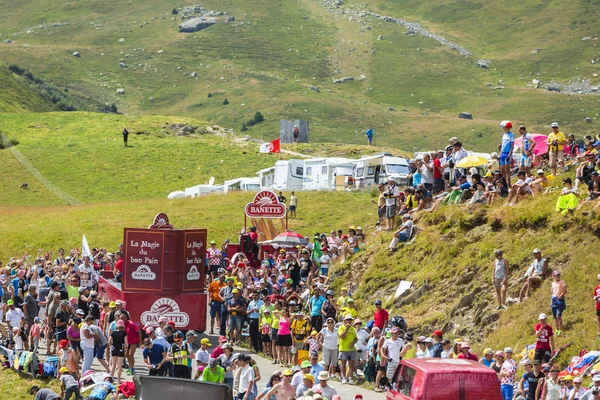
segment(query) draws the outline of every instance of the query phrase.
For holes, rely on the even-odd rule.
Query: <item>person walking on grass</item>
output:
[[[124,145],[126,147],[128,147],[128,142],[129,130],[128,132],[127,128],[124,128],[122,133],[123,137]]]
[[[565,297],[567,292],[566,283],[561,278],[561,273],[558,269],[553,272],[553,281],[551,287],[552,294],[551,303],[551,307],[556,327],[556,336],[561,336],[563,327],[562,315],[566,307]]]
[[[501,309],[506,308],[505,302],[506,298],[507,283],[509,270],[509,264],[507,259],[503,257],[503,251],[499,249],[494,251],[495,261],[494,259],[493,278],[493,284],[496,291],[496,297],[498,304],[497,310]]]
[[[372,145],[372,141],[374,133],[372,127],[369,127],[366,132],[366,136],[368,141],[368,145],[370,146]]]

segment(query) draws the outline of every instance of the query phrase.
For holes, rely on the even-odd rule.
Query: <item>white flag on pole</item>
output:
[[[85,233],[82,238],[82,255],[92,256],[91,255],[91,253],[89,245],[86,238]]]

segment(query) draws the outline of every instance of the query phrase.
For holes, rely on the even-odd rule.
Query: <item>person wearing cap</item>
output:
[[[239,289],[236,288],[231,291],[232,296],[226,303],[227,307],[227,311],[229,315],[229,327],[228,331],[229,335],[229,340],[233,343],[241,341],[241,336],[243,317],[246,311],[246,305],[245,301],[241,297],[241,293]]]
[[[429,350],[432,358],[441,358],[441,354],[443,350],[442,342],[443,340],[443,334],[442,330],[438,329],[435,329],[432,334],[432,338],[435,343],[434,344]]]
[[[316,388],[317,391],[320,392],[323,397],[327,399],[332,399],[333,397],[338,395],[337,390],[333,387],[328,384],[330,377],[329,373],[323,371],[318,374],[319,385]]]
[[[347,287],[343,287],[340,289],[341,295],[337,298],[336,302],[339,309],[342,309],[347,307],[347,303],[350,298],[348,289]]]
[[[306,391],[312,388],[315,383],[315,377],[310,373],[305,373],[302,377],[302,382],[297,386],[296,393],[296,398],[301,398]]]
[[[535,196],[550,187],[550,181],[546,175],[543,169],[537,169],[536,173],[538,177],[532,180],[529,186],[531,187],[533,196]]]
[[[226,329],[227,330],[228,315],[227,304],[228,301],[233,298],[233,290],[236,289],[234,285],[235,277],[225,275],[226,286],[221,287],[219,295],[223,300],[220,313],[220,326],[219,333],[222,337],[227,335]],[[228,273],[232,272],[228,269]]]
[[[505,304],[506,298],[506,294],[507,284],[509,272],[509,263],[507,259],[503,256],[503,251],[500,249],[496,249],[494,252],[495,261],[494,259],[492,280],[496,293],[496,297],[498,304],[496,310],[506,308]]]
[[[574,386],[568,397],[566,397],[566,400],[580,400],[583,395],[587,390],[586,389],[582,387],[582,381],[581,377],[578,376],[573,378],[573,384]]]
[[[533,155],[533,153],[536,143],[532,138],[530,133],[528,133],[526,128],[524,125],[520,125],[518,130],[521,138],[521,153],[520,168],[526,173],[526,177],[530,175],[530,171]]]
[[[596,172],[595,169],[590,175],[590,179],[588,183],[588,196],[586,199],[586,201],[598,199],[600,196],[600,175],[597,170]],[[595,206],[594,209],[596,208]]]
[[[543,372],[549,371],[548,376],[544,380],[542,388],[538,384],[538,392],[543,393],[543,398],[546,400],[559,400],[560,393],[561,389],[561,384],[558,376],[559,370],[558,365],[547,365],[542,368]],[[542,398],[542,396],[539,397]]]
[[[548,363],[553,353],[554,345],[554,332],[552,327],[547,322],[547,317],[545,313],[541,313],[538,317],[539,322],[535,325],[534,330],[536,337],[535,355],[533,360]]]
[[[319,288],[315,288],[313,294],[309,300],[309,307],[311,318],[310,322],[311,328],[317,331],[321,331],[323,324],[323,307],[327,297],[323,296],[325,291]]]
[[[219,383],[224,383],[224,379],[225,369],[219,365],[219,359],[212,358],[208,363],[208,367],[203,369],[202,376],[202,381],[208,382]]]
[[[386,200],[386,210],[387,226],[387,230],[390,231],[394,229],[394,223],[397,212],[396,208],[397,206],[397,201],[400,197],[400,191],[396,184],[395,179],[392,177],[388,178],[387,186],[384,192],[384,196]]]
[[[296,394],[296,388],[291,384],[292,378],[294,374],[291,369],[285,369],[282,374],[282,381],[276,384],[265,394],[260,398],[265,399],[271,399],[273,395],[277,399],[287,399],[294,398]]]
[[[538,400],[537,391],[539,382],[544,380],[544,373],[540,369],[540,364],[539,360],[533,360],[533,368],[531,367],[531,363],[525,364],[526,372],[520,380],[519,385],[518,394],[526,397],[526,400]]]
[[[562,332],[563,327],[562,318],[563,313],[566,308],[566,304],[565,297],[567,293],[567,289],[566,284],[561,278],[561,274],[560,270],[554,270],[552,275],[553,277],[553,281],[551,285],[551,304],[552,314],[554,318],[556,329],[556,336],[560,336]]]
[[[143,344],[143,357],[144,363],[149,372],[149,376],[165,376],[165,369],[164,365],[167,359],[167,350],[162,344],[154,343],[149,337],[144,339]]]
[[[218,327],[221,323],[220,318],[221,310],[223,306],[224,300],[220,295],[221,289],[227,286],[227,284],[225,281],[225,276],[221,274],[209,284],[208,290],[210,301],[210,310],[209,310],[211,319],[210,324],[210,334],[214,334],[214,330],[215,320]]]
[[[514,136],[511,130],[513,125],[511,121],[504,120],[500,124],[504,132],[502,136],[500,148],[499,162],[500,168],[504,177],[505,177],[509,186],[510,186],[510,178],[511,174],[510,170],[511,160],[513,152],[514,146]]]
[[[402,214],[402,224],[398,230],[394,232],[392,240],[388,248],[388,252],[393,252],[397,250],[397,245],[400,243],[405,243],[409,241],[413,233],[414,224],[409,213]]]
[[[374,326],[382,330],[387,326],[389,319],[389,314],[387,310],[382,306],[382,301],[378,298],[374,303],[375,309],[373,316]]]
[[[501,366],[499,374],[501,387],[501,390],[504,400],[513,400],[514,383],[514,379],[516,375],[517,367],[518,367],[516,362],[513,358],[513,350],[509,347],[505,347],[503,354],[505,359]]]
[[[584,394],[579,397],[579,400],[585,400],[600,399],[600,374],[595,373],[597,374],[592,375],[592,383],[591,387],[587,390],[586,390]]]
[[[262,352],[263,350],[261,336],[259,332],[260,324],[260,308],[264,305],[264,301],[260,299],[257,292],[250,292],[248,295],[247,317],[249,322],[249,334],[251,345],[256,353]]]
[[[338,347],[339,353],[339,359],[341,362],[341,368],[342,384],[346,383],[353,384],[352,378],[356,371],[356,352],[355,345],[358,339],[357,333],[355,329],[352,325],[354,318],[353,314],[346,314],[344,317],[343,323],[338,329],[339,343]]]
[[[391,337],[387,338],[379,350],[381,362],[387,364],[386,371],[386,375],[389,381],[391,382],[396,369],[399,363],[400,359],[400,355],[404,344],[403,340],[399,338],[400,329],[394,326],[391,330]]]
[[[563,385],[561,389],[559,398],[562,400],[564,399],[568,400],[571,394],[575,389],[575,387],[573,384],[573,376],[571,375],[566,375],[561,378],[558,379],[562,379]]]
[[[570,177],[562,178],[563,187],[555,205],[555,212],[560,213],[564,216],[569,213],[573,213],[578,207],[580,194],[578,188],[573,186],[572,181]]]
[[[364,370],[368,359],[368,353],[367,348],[368,342],[370,335],[367,329],[363,327],[363,323],[360,319],[356,318],[353,323],[355,329],[357,333],[357,341],[355,347],[357,354],[357,369]]]
[[[311,365],[310,361],[306,360],[305,360],[301,362],[300,367],[300,371],[296,373],[292,376],[291,384],[296,388],[297,388],[302,384],[303,378],[305,375],[310,373]]]
[[[223,352],[220,356],[216,357],[211,355],[211,359],[216,358],[220,359],[220,365],[225,369],[224,376],[224,383],[233,388],[234,386],[234,370],[236,366],[235,361],[236,359],[233,347],[228,343],[223,343],[220,347]]]
[[[238,400],[254,400],[258,393],[255,381],[256,379],[256,374],[254,369],[251,364],[251,360],[250,356],[241,354],[237,359],[237,365],[240,370],[240,376],[237,388],[237,396]]]
[[[485,348],[483,351],[483,357],[478,361],[482,364],[488,367],[491,367],[494,362],[494,351],[490,348]]]
[[[195,353],[196,364],[197,370],[194,379],[198,379],[209,364],[211,358],[208,349],[211,345],[210,339],[206,338],[202,338],[200,344],[200,349]],[[187,333],[193,332],[192,330]],[[192,334],[195,335],[195,333]]]
[[[559,126],[557,122],[553,122],[551,125],[552,132],[548,135],[547,139],[548,149],[550,164],[552,170],[552,174],[556,175],[557,166],[557,162],[561,165],[561,169],[565,167],[564,162],[564,146],[567,141],[564,133],[559,130]]]
[[[470,346],[467,342],[463,342],[460,346],[460,353],[457,358],[460,359],[466,359],[476,361],[478,361],[478,358],[476,354],[472,352]]]
[[[95,325],[99,326],[100,319],[101,313],[101,306],[98,300],[98,293],[95,291],[91,291],[89,296],[88,307],[88,313],[94,317],[95,321],[94,320]]]
[[[116,329],[111,332],[109,339],[109,344],[111,351],[111,363],[110,376],[115,376],[116,371],[117,382],[120,386],[123,362],[128,347],[127,338],[127,334],[125,331],[125,322],[119,319],[116,323]]]
[[[191,371],[192,359],[194,356],[191,347],[184,338],[184,336],[179,330],[173,334],[174,343],[171,346],[171,352],[173,359],[173,373],[175,378],[191,379]]]
[[[290,327],[292,335],[292,345],[291,349],[292,357],[292,363],[296,364],[298,356],[298,350],[304,350],[306,346],[305,347],[304,341],[310,332],[311,328],[309,323],[305,317],[304,312],[298,311],[293,317]]]
[[[541,282],[543,277],[547,274],[548,268],[548,261],[542,257],[541,251],[537,248],[532,251],[532,253],[534,260],[526,272],[525,277],[525,282],[520,292],[519,297],[519,302],[523,301],[523,300],[528,298],[532,286],[538,286]]]
[[[20,328],[24,326],[25,320],[25,316],[21,308],[15,308],[14,300],[10,299],[6,303],[8,310],[5,315],[5,319],[8,325],[11,330],[15,327]]]

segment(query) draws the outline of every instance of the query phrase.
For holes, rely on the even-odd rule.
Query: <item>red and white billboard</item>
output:
[[[124,237],[125,241],[125,264],[125,268],[123,273],[122,282],[124,290],[155,291],[162,291],[164,256],[164,232],[147,230],[125,229],[125,233]]]
[[[193,291],[200,292],[204,290],[205,276],[205,264],[207,233],[207,229],[201,230],[184,230],[183,250],[184,260],[183,283],[182,287],[184,292]]]
[[[287,209],[285,205],[279,202],[276,194],[271,191],[261,191],[256,194],[254,201],[246,205],[245,210],[246,215],[251,218],[284,218],[286,214]]]

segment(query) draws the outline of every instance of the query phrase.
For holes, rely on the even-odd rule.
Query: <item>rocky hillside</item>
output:
[[[393,313],[403,315],[415,331],[429,334],[434,328],[440,328],[451,337],[470,338],[478,351],[485,347],[522,346],[533,342],[533,327],[540,312],[550,313],[550,277],[522,304],[511,302],[507,310],[497,311],[492,278],[493,249],[502,248],[510,265],[508,297],[516,299],[523,283],[523,276],[532,259],[531,251],[539,247],[550,261],[549,268],[561,270],[568,287],[567,306],[564,335],[556,341],[560,344],[573,341],[577,350],[581,348],[594,349],[596,344],[596,328],[594,303],[591,298],[598,272],[596,250],[600,242],[600,218],[596,215],[583,215],[579,212],[566,218],[552,211],[558,193],[554,192],[509,208],[501,205],[478,209],[471,213],[463,207],[442,207],[436,212],[423,215],[415,221],[420,230],[414,243],[401,247],[397,253],[390,254],[386,251],[392,234],[385,234],[370,239],[369,248],[354,258],[351,263],[336,268],[336,286],[348,285],[359,300],[366,317],[373,310],[372,301],[380,297]],[[401,279],[413,282],[413,288],[397,299],[393,296]],[[585,213],[592,208],[591,202],[581,209]]]

